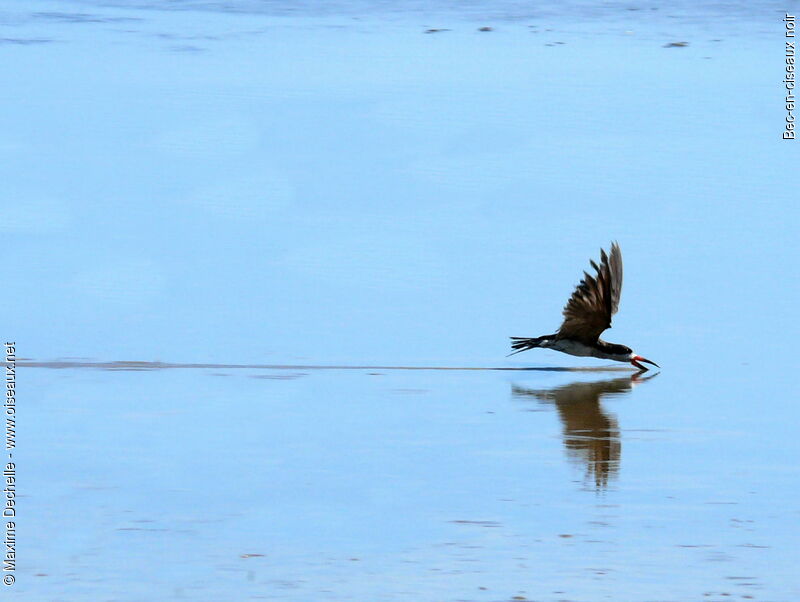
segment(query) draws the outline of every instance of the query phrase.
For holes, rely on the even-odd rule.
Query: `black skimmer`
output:
[[[592,357],[630,363],[641,371],[649,370],[640,361],[659,367],[656,363],[636,354],[627,346],[607,342],[600,339],[599,335],[611,326],[611,318],[617,312],[621,293],[623,278],[623,267],[621,251],[618,244],[614,242],[608,255],[602,248],[600,266],[593,261],[589,261],[597,274],[593,277],[584,271],[584,278],[576,288],[563,310],[564,320],[559,330],[554,334],[531,338],[519,337],[512,337],[512,355],[532,348],[547,348],[582,357]]]

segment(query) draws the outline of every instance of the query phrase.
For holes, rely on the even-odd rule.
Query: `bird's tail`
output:
[[[553,338],[553,335],[544,335],[544,336],[532,338],[520,337],[510,337],[512,342],[511,344],[513,351],[509,356],[513,355],[520,352],[531,349],[544,346]]]

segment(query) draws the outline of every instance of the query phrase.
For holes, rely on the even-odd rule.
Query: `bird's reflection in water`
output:
[[[605,411],[601,402],[605,398],[624,395],[630,392],[634,386],[656,376],[640,377],[634,376],[591,382],[576,382],[550,389],[534,389],[512,385],[513,397],[524,399],[534,399],[543,404],[555,404],[562,424],[564,443],[569,457],[585,467],[587,478],[594,483],[597,490],[606,488],[610,478],[615,477],[619,469],[621,452],[620,432],[616,418]]]

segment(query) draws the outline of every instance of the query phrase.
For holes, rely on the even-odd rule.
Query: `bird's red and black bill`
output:
[[[632,364],[641,370],[644,371],[648,370],[648,368],[640,363],[638,362],[643,362],[660,368],[660,366],[654,362],[643,357],[636,355],[631,361]]]

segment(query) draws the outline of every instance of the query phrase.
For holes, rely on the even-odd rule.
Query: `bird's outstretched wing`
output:
[[[584,271],[584,278],[576,288],[563,310],[564,320],[556,337],[574,339],[587,343],[593,343],[603,331],[611,326],[611,317],[617,312],[621,293],[623,277],[623,268],[621,252],[618,244],[614,242],[608,255],[601,249],[601,259],[599,267],[594,261],[590,262],[597,274],[593,277]]]

